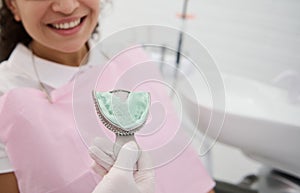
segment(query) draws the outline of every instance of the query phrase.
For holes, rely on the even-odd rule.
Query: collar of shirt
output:
[[[57,88],[65,84],[71,80],[78,72],[83,70],[88,67],[90,67],[97,64],[96,59],[96,55],[97,55],[94,51],[90,51],[89,59],[87,64],[81,67],[75,67],[63,65],[43,59],[34,55],[34,60],[37,72],[40,79],[44,84],[53,88]],[[16,47],[9,59],[9,64],[11,69],[33,80],[38,81],[38,80],[33,64],[32,52],[27,47],[20,43]],[[90,50],[92,50],[93,43],[89,42]]]

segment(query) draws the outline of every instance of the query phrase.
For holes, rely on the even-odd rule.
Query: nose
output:
[[[67,15],[68,14],[69,14],[73,13],[75,9],[79,7],[79,4],[78,0],[55,0],[52,5],[52,9],[56,12],[60,12]]]

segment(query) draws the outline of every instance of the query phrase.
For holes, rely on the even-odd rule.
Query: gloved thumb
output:
[[[116,168],[120,168],[118,169],[133,171],[133,169],[139,157],[139,150],[138,146],[135,141],[131,141],[123,145],[119,152],[115,163],[113,167]]]

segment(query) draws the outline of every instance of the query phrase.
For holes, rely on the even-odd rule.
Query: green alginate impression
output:
[[[147,118],[148,113],[150,104],[150,94],[147,92],[130,92],[128,96],[127,100],[124,100],[110,92],[96,92],[96,98],[102,114],[113,124],[127,131],[132,130],[144,124]]]

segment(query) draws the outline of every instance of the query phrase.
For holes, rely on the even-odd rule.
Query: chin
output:
[[[81,44],[73,44],[66,46],[67,45],[62,46],[62,48],[58,50],[61,52],[69,54],[78,52],[85,46],[87,42],[85,42]],[[56,48],[57,50],[57,47]]]

